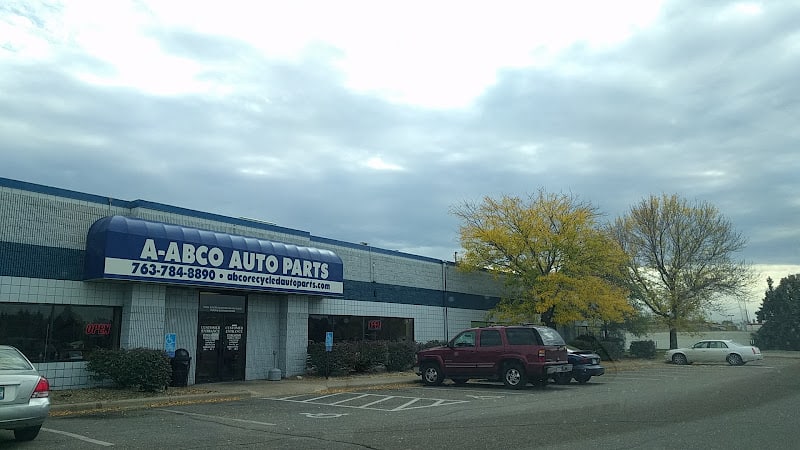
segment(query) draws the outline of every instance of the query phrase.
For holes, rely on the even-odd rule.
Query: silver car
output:
[[[763,356],[759,348],[754,346],[740,344],[731,340],[703,340],[698,342],[691,347],[668,350],[665,354],[665,361],[680,365],[684,364],[718,362],[726,362],[731,365],[743,365],[749,362],[763,360]]]
[[[50,410],[49,383],[46,378],[42,377],[27,358],[17,349],[10,346],[0,345],[0,429],[13,430],[15,438],[20,441],[30,441],[36,437]]]

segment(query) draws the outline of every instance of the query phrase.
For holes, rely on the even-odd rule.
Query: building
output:
[[[187,349],[192,358],[188,383],[266,379],[271,368],[279,368],[285,377],[305,373],[307,343],[324,339],[327,331],[333,331],[335,341],[352,339],[443,340],[485,318],[485,313],[499,301],[503,286],[487,273],[463,273],[451,262],[311,235],[307,232],[253,220],[229,217],[141,200],[128,201],[8,179],[0,178],[0,342],[19,347],[51,382],[54,390],[92,385],[83,355],[95,348],[156,348],[172,353],[177,348]]]

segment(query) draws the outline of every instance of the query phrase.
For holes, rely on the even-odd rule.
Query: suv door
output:
[[[479,330],[479,343],[476,353],[476,372],[482,376],[491,377],[498,373],[497,363],[500,359],[504,350],[504,347],[500,331],[495,329]]]
[[[449,351],[443,357],[443,361],[445,366],[444,371],[447,376],[458,375],[469,375],[475,373],[477,369],[478,359],[476,348],[477,330],[468,330],[461,333],[451,340],[448,344]]]

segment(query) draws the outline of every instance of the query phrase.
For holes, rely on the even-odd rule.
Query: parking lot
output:
[[[215,448],[223,445],[250,448],[415,448],[447,437],[446,447],[480,447],[500,443],[524,447],[532,444],[532,437],[553,439],[555,443],[569,440],[574,431],[585,429],[595,437],[618,432],[633,432],[742,411],[748,408],[778,411],[782,402],[800,396],[795,375],[800,361],[777,359],[739,367],[723,365],[702,365],[680,366],[657,364],[636,371],[614,372],[592,379],[588,384],[550,385],[544,388],[529,387],[522,390],[508,390],[499,383],[472,381],[462,386],[446,384],[435,388],[416,384],[388,389],[358,389],[296,395],[258,396],[235,402],[170,406],[141,410],[49,419],[38,438],[24,448],[76,448],[119,446],[126,448]],[[2,432],[0,436],[0,447],[23,448],[12,440],[11,433]],[[772,427],[781,426],[783,422],[773,420]],[[787,432],[791,433],[794,425],[786,424]],[[740,399],[730,394],[744,392]]]

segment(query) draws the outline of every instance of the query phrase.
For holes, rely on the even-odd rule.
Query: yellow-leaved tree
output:
[[[623,272],[628,259],[621,247],[598,222],[599,214],[591,204],[583,202],[571,195],[548,193],[542,189],[525,199],[509,196],[496,199],[485,197],[481,203],[466,202],[452,209],[452,213],[461,219],[460,240],[465,253],[459,262],[459,268],[467,270],[489,270],[503,277],[509,289],[507,294],[490,314],[490,318],[502,322],[516,323],[540,321],[550,327],[582,320],[597,320],[605,322],[621,322],[635,311],[628,302],[628,291],[622,286]]]

